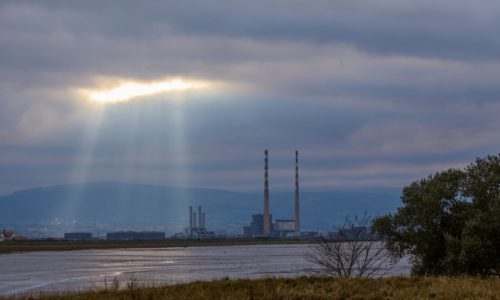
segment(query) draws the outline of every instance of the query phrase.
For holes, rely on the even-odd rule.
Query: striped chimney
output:
[[[193,217],[192,208],[190,205],[189,209],[190,219],[189,227],[192,228],[193,226]]]
[[[270,234],[269,212],[269,192],[268,171],[268,150],[265,150],[265,179],[264,200],[264,215],[263,234],[265,235]]]
[[[300,233],[300,221],[299,202],[299,188],[298,169],[298,151],[296,151],[296,158],[295,177],[295,231],[296,233]]]
[[[198,221],[199,227],[202,227],[202,215],[201,206],[199,206],[198,209],[198,213],[199,223]]]

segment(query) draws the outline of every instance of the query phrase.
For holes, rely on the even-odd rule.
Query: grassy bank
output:
[[[12,241],[0,242],[0,254],[4,254],[18,252],[45,251],[66,251],[92,249],[107,249],[130,248],[147,248],[178,247],[205,246],[234,245],[257,245],[280,244],[289,244],[308,243],[308,241],[302,241],[287,239],[259,238],[253,239],[202,239],[198,240],[194,239],[175,239],[153,240],[117,240],[85,241]]]
[[[82,300],[89,299],[103,300],[107,299],[128,300],[185,299],[325,299],[467,299],[500,299],[500,280],[469,278],[441,278],[419,277],[396,277],[377,279],[336,279],[329,277],[302,277],[290,279],[282,279],[272,278],[252,280],[233,280],[225,279],[208,282],[201,282],[155,287],[132,281],[122,285],[125,290],[117,290],[109,287],[105,290],[97,290],[81,292],[68,292],[60,295],[39,293],[20,295],[13,297],[0,297],[3,300],[10,300],[39,298],[45,300]]]

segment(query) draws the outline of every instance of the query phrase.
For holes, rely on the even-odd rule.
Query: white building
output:
[[[2,232],[0,232],[0,241],[6,241],[11,240],[15,237],[15,233],[13,232],[6,232],[5,230]]]

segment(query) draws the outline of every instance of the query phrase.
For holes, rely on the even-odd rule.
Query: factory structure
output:
[[[274,223],[272,221],[272,216],[269,211],[269,189],[268,166],[268,150],[263,151],[265,155],[264,178],[264,210],[263,214],[252,215],[252,221],[250,226],[244,226],[244,237],[248,238],[257,237],[277,237],[281,238],[288,237],[297,237],[314,235],[316,233],[301,233],[300,226],[299,186],[298,167],[298,151],[295,151],[295,160],[296,164],[295,169],[295,219],[276,219]]]
[[[64,239],[67,240],[92,240],[92,233],[82,232],[72,232],[70,233],[64,233]]]
[[[145,239],[165,239],[165,234],[164,232],[152,231],[144,231],[140,232],[130,231],[118,231],[120,232],[106,233],[106,240],[124,240]]]
[[[216,232],[212,231],[207,231],[205,224],[205,213],[202,213],[202,209],[200,205],[198,208],[198,214],[193,212],[193,207],[189,207],[189,226],[183,229],[182,233],[176,233],[172,238],[213,238],[217,237]],[[197,221],[198,218],[198,223]]]

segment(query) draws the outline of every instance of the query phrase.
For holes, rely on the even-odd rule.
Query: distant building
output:
[[[202,213],[201,205],[198,208],[198,215],[195,213],[193,213],[193,208],[189,206],[189,226],[184,228],[182,232],[175,233],[171,238],[194,238],[198,239],[203,238],[223,238],[226,236],[218,234],[214,231],[208,231],[205,226],[205,213]],[[197,215],[198,217],[198,223],[197,220]]]
[[[299,239],[312,239],[319,236],[318,232],[314,231],[304,231],[299,233],[297,232],[291,232],[287,233],[286,237],[290,238]]]
[[[71,240],[88,240],[92,239],[92,233],[87,233],[77,232],[75,233],[65,233],[64,235],[64,239]]]
[[[225,236],[229,235],[227,233],[227,230],[218,230],[216,231],[217,235]]]
[[[265,235],[263,235],[264,227],[264,215],[262,214],[255,214],[257,215],[252,215],[252,221],[250,225],[251,226],[244,226],[244,236],[248,238],[255,237],[260,237]],[[272,215],[269,215],[269,220],[271,231],[272,232],[274,231],[274,227],[272,221]]]
[[[313,231],[307,232],[296,232],[296,225],[294,219],[276,219],[274,224],[272,221],[272,215],[270,215],[270,225],[271,231],[266,237],[284,238],[305,239],[310,239],[314,238],[318,236],[318,232]],[[256,215],[252,215],[253,221],[250,226],[244,226],[244,232],[243,236],[246,238],[263,237],[263,227],[264,217],[261,213]]]
[[[143,239],[165,239],[165,233],[163,232],[153,231],[149,231],[137,232],[131,231],[123,232],[125,231],[121,231],[117,232],[111,233],[106,233],[106,239],[109,240],[122,240]]]
[[[199,228],[201,227],[195,228],[190,228],[188,227],[183,229],[183,232],[175,233],[175,235],[171,237],[174,238],[194,238],[198,239],[203,238],[221,238],[225,236],[219,235],[214,231],[209,231],[205,229],[207,228]]]
[[[293,219],[276,219],[275,223],[274,224],[273,236],[284,237],[288,237],[286,236],[290,233],[295,232],[295,220]]]
[[[21,241],[28,240],[28,238],[26,237],[13,237],[12,240],[15,241]]]
[[[6,241],[11,240],[15,237],[16,237],[14,232],[8,232],[4,230],[2,231],[4,232],[0,232],[0,241]]]

